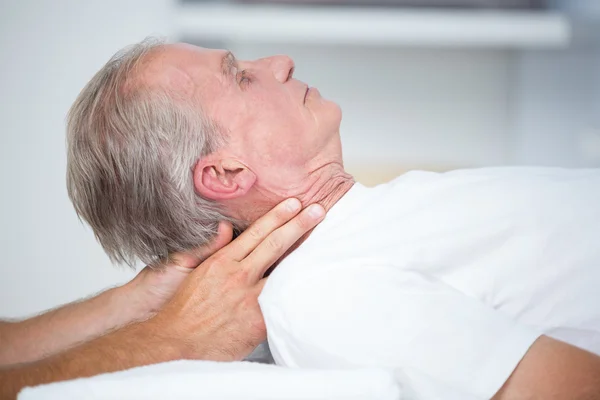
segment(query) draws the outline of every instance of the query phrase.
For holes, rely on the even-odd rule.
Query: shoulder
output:
[[[331,367],[388,366],[405,376],[403,383],[417,392],[424,390],[418,382],[422,381],[432,385],[445,382],[467,393],[489,398],[498,390],[540,333],[532,331],[439,280],[420,271],[373,263],[364,260],[350,265],[327,265],[321,272],[287,284],[274,296],[261,296],[261,305],[266,322],[269,341],[275,360],[280,364],[297,367]]]

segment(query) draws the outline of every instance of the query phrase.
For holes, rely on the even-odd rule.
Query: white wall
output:
[[[242,58],[253,58],[285,52],[293,57],[297,65],[296,76],[321,90],[324,96],[338,101],[343,110],[342,134],[346,164],[350,170],[369,182],[385,179],[408,168],[424,168],[442,170],[452,168],[503,165],[537,165],[571,167],[600,167],[600,51],[596,41],[588,41],[582,46],[577,37],[572,47],[565,49],[520,51],[497,49],[454,49],[383,47],[370,48],[350,46],[343,47],[233,43],[227,45]]]
[[[534,51],[521,54],[516,65],[515,82],[512,86],[515,113],[513,118],[515,136],[514,163],[570,167],[600,167],[600,2],[596,0],[550,0],[550,5],[569,14],[573,28],[573,43],[565,50],[552,52]]]
[[[453,167],[529,163],[571,166],[600,165],[596,160],[583,158],[575,135],[588,125],[600,129],[600,52],[575,49],[524,54],[502,49],[488,50],[340,47],[236,43],[229,46],[243,59],[285,52],[297,60],[297,77],[320,88],[324,95],[341,103],[344,114],[342,132],[346,161],[352,170],[383,167],[400,170],[414,166],[441,169]],[[67,197],[65,186],[64,116],[82,86],[118,48],[154,33],[169,34],[171,0],[57,0],[50,2],[30,0],[0,1],[0,184],[2,188],[0,202],[0,317],[22,316],[67,302],[131,278],[133,272],[111,266],[90,231],[78,221]]]
[[[125,45],[139,40],[151,33],[169,33],[170,0],[55,0],[51,1],[14,0],[0,2],[0,223],[0,317],[22,316],[88,295],[105,287],[128,279],[133,272],[111,266],[89,230],[78,221],[66,194],[65,173],[64,117],[73,100],[86,82],[116,50]]]
[[[598,47],[585,45],[558,52],[532,52],[519,57],[517,80],[514,86],[516,107],[514,116],[516,141],[514,163],[525,164],[570,167],[600,167],[600,51]]]
[[[296,77],[318,88],[325,97],[336,100],[342,106],[343,118],[341,130],[346,164],[355,170],[375,166],[400,170],[407,167],[428,167],[438,169],[456,167],[498,165],[507,163],[510,152],[506,147],[506,133],[510,125],[507,96],[512,77],[513,58],[510,52],[503,50],[424,49],[414,48],[382,47],[371,48],[348,46],[344,47],[288,45],[254,45],[247,43],[233,43],[228,45],[241,58],[251,59],[271,54],[286,53],[296,61]]]

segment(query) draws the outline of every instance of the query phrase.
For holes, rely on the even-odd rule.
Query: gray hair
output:
[[[176,95],[166,90],[148,87],[136,79],[136,73],[143,63],[144,56],[151,51],[160,51],[163,41],[151,38],[117,52],[87,84],[74,103],[67,116],[67,189],[76,211],[80,218],[88,222],[112,262],[126,263],[133,267],[136,257],[148,264],[157,265],[166,260],[172,252],[188,250],[207,243],[215,236],[219,220],[230,220],[220,210],[216,202],[202,198],[194,190],[193,169],[199,158],[216,150],[224,139],[223,131],[197,107],[178,100]]]

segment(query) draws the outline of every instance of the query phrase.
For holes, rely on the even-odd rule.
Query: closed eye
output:
[[[243,70],[238,73],[238,82],[240,86],[245,87],[249,85],[252,81],[252,79],[251,74],[246,71],[248,70]]]

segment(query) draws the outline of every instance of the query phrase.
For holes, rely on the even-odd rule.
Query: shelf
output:
[[[559,13],[539,12],[422,9],[337,7],[269,5],[252,5],[205,3],[201,4],[183,4],[178,7],[175,22],[176,33],[182,38],[251,42],[363,45],[404,46],[508,48],[561,48],[567,46],[571,39],[571,28],[568,18]]]

